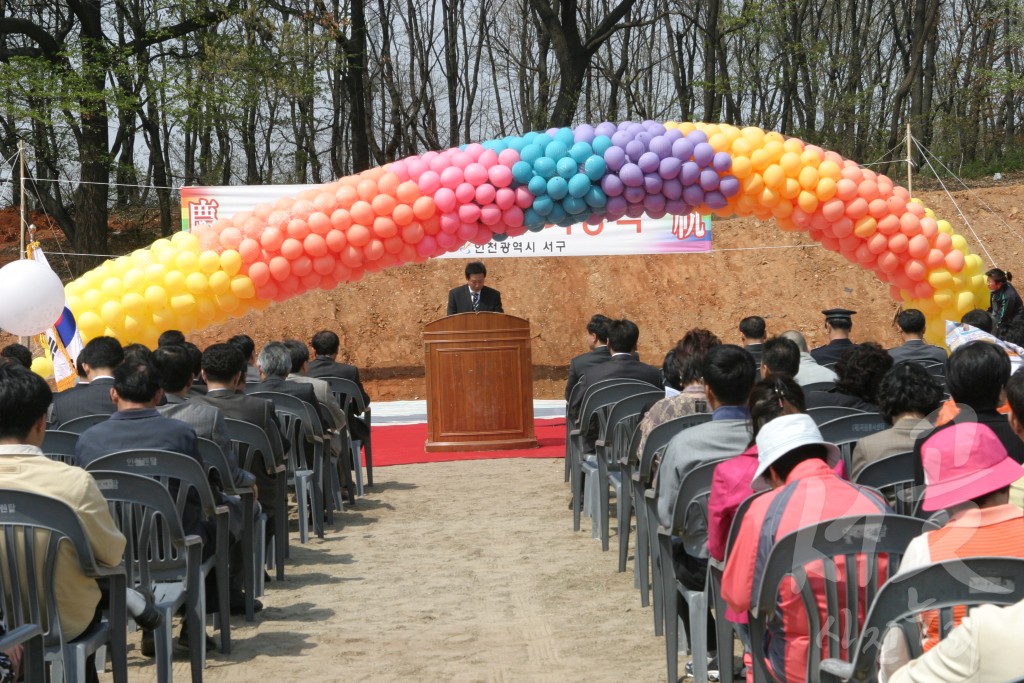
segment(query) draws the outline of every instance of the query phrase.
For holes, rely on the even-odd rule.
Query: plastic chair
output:
[[[110,504],[111,515],[126,538],[125,562],[128,576],[128,586],[153,597],[153,606],[163,614],[163,621],[154,634],[156,670],[159,683],[172,681],[172,617],[183,606],[190,633],[202,633],[205,612],[205,588],[202,576],[202,542],[199,536],[185,534],[174,502],[168,490],[159,482],[151,478],[121,471],[97,471],[91,471],[98,486]],[[198,647],[190,647],[192,681],[201,683],[206,659],[206,638],[200,638]]]
[[[77,465],[77,457],[75,453],[75,449],[79,435],[78,433],[60,430],[52,430],[48,429],[45,433],[41,449],[48,458],[72,465]]]
[[[624,450],[618,452],[619,456],[619,468],[622,475],[622,488],[621,495],[626,506],[622,525],[618,531],[619,560],[618,567],[618,572],[625,572],[628,559],[628,549],[632,520],[636,503],[633,477],[637,462],[637,453],[641,436],[640,421],[634,428],[628,444]],[[635,587],[640,588],[639,571],[634,571],[634,581]],[[641,530],[638,523],[638,543]]]
[[[648,606],[648,582],[653,590],[654,598],[654,619],[656,635],[662,635],[661,592],[662,585],[659,555],[651,549],[658,548],[657,527],[656,489],[650,488],[652,478],[653,462],[656,454],[663,451],[674,436],[684,430],[711,420],[711,413],[699,413],[670,420],[655,427],[649,434],[632,477],[633,481],[632,487],[637,515],[637,556],[634,564],[640,568],[641,606]],[[653,574],[653,580],[647,581],[648,566]]]
[[[180,515],[185,506],[189,491],[194,490],[199,498],[203,521],[214,521],[215,529],[213,553],[201,564],[204,577],[215,569],[218,595],[219,630],[221,638],[220,651],[226,654],[230,653],[231,645],[228,548],[230,543],[229,531],[228,508],[217,503],[202,465],[190,456],[174,452],[151,449],[124,450],[97,458],[86,467],[86,471],[107,471],[126,472],[155,479],[170,491]],[[205,629],[193,633],[204,633]]]
[[[199,436],[198,447],[209,475],[216,471],[224,493],[228,495],[236,496],[241,500],[243,529],[241,535],[243,570],[243,586],[245,594],[246,621],[254,621],[257,573],[262,574],[265,553],[262,540],[265,536],[266,515],[261,512],[257,517],[255,512],[256,500],[252,487],[237,488],[233,482],[227,457],[216,442]]]
[[[276,511],[273,531],[275,552],[273,556],[277,580],[284,580],[284,562],[287,555],[288,540],[287,499],[287,465],[275,461],[272,445],[266,433],[258,426],[247,422],[230,418],[225,418],[229,437],[243,468],[251,472],[261,471],[274,480],[274,507]],[[257,595],[263,595],[263,571],[257,571]]]
[[[609,489],[615,489],[616,495],[618,533],[622,533],[626,508],[622,486],[622,477],[615,451],[616,441],[622,451],[628,444],[628,439],[639,422],[639,417],[644,408],[665,397],[664,392],[659,390],[635,394],[622,399],[612,405],[595,445],[596,450],[594,459],[588,459],[581,464],[583,472],[590,482],[596,477],[597,499],[597,511],[591,515],[595,533],[599,533],[603,551],[609,550]]]
[[[839,657],[843,648],[853,644],[861,633],[860,611],[867,612],[887,576],[894,574],[910,540],[933,527],[923,520],[897,515],[861,515],[828,520],[804,528],[780,538],[769,552],[760,584],[755,590],[749,621],[752,657],[755,681],[778,680],[769,672],[765,659],[769,622],[777,618],[776,607],[781,583],[790,577],[795,581],[805,609],[809,634],[820,634],[823,638],[811,637],[808,650],[807,681],[816,680],[820,662],[825,657]],[[816,594],[806,566],[811,563],[820,563],[823,596]],[[819,597],[824,596],[826,609],[823,623],[819,608]],[[842,571],[837,561],[843,558]],[[888,562],[887,571],[882,559]]]
[[[288,435],[290,446],[287,453],[288,472],[295,488],[296,498],[299,508],[299,523],[300,541],[303,545],[309,541],[309,521],[312,517],[314,532],[318,538],[324,538],[324,497],[323,493],[324,445],[322,435],[318,438],[314,431],[314,422],[319,428],[319,415],[312,406],[296,397],[278,392],[255,392],[250,395],[271,400],[282,423],[282,433]],[[311,447],[311,452],[304,448],[305,443]]]
[[[857,442],[864,437],[892,427],[877,413],[859,413],[854,415],[843,416],[818,425],[824,440],[838,446],[841,452],[845,468],[845,474],[848,479],[852,469],[852,451]]]
[[[95,414],[82,416],[68,421],[59,426],[60,431],[70,432],[80,434],[94,425],[107,421],[111,414]]]
[[[572,444],[571,454],[572,460],[573,523],[575,532],[580,530],[580,517],[584,486],[582,463],[585,456],[584,449],[586,436],[591,420],[596,416],[599,421],[599,433],[605,416],[602,409],[632,395],[655,389],[654,385],[637,380],[609,379],[595,384],[588,388],[584,396],[579,418],[574,429],[570,433]]]
[[[872,604],[860,636],[850,650],[851,658],[849,662],[836,658],[823,659],[820,664],[820,680],[826,683],[853,681],[859,683],[875,682],[877,676],[882,637],[890,627],[909,626],[915,637],[907,639],[911,658],[921,656],[922,648],[916,625],[906,621],[922,611],[939,610],[940,632],[944,638],[953,628],[953,607],[987,604],[1012,605],[1024,599],[1024,559],[1005,557],[964,557],[936,563],[915,569],[892,579],[882,586]]]
[[[570,415],[570,408],[574,403],[576,399],[584,389],[582,377],[572,389],[565,408],[566,420],[565,448],[564,467],[564,481],[569,483],[571,474],[571,465],[572,459],[570,451],[572,445],[571,432],[574,427]]]
[[[104,646],[109,646],[114,683],[128,683],[127,660],[126,573],[124,563],[110,568],[97,563],[81,521],[73,509],[63,501],[52,497],[18,490],[0,489],[0,535],[6,548],[23,547],[22,553],[4,552],[0,557],[0,588],[3,598],[3,612],[6,623],[12,630],[27,624],[39,625],[43,629],[44,659],[51,665],[50,679],[78,683],[86,679],[86,659]],[[86,577],[109,582],[109,603],[107,620],[92,625],[73,641],[67,641],[62,631],[55,599],[55,572],[57,555],[69,542]]]
[[[913,451],[907,451],[882,458],[867,465],[855,476],[854,483],[876,489],[885,496],[897,514],[914,517],[923,493],[923,487],[914,487]]]
[[[19,645],[23,646],[21,665],[21,672],[22,680],[26,683],[45,683],[46,679],[43,634],[41,627],[35,624],[24,624],[9,631],[0,637],[0,651],[9,650]]]
[[[833,381],[823,381],[819,382],[815,382],[804,385],[800,385],[805,395],[813,391],[829,391],[834,388],[835,384]]]
[[[707,534],[708,501],[714,469],[722,459],[701,464],[683,478],[673,510],[672,528],[658,527],[658,536],[663,588],[666,654],[668,681],[678,681],[679,625],[677,595],[683,597],[688,606],[691,635],[689,646],[692,656],[694,678],[698,681],[707,680],[708,672],[707,653],[707,635],[708,589],[706,581],[703,591],[690,590],[677,580],[674,570],[672,536],[681,536],[693,527],[693,515],[702,515],[705,530],[703,538],[685,538],[684,542],[687,547],[707,549]]]
[[[352,380],[336,377],[320,377],[330,384],[332,392],[347,415],[360,415],[367,427],[368,436],[365,443],[355,438],[351,439],[354,456],[353,467],[356,472],[358,495],[363,497],[362,464],[359,456],[360,446],[364,447],[366,463],[366,486],[373,486],[372,443],[372,421],[371,406],[367,405],[357,384]],[[354,410],[348,411],[349,403],[353,406]],[[351,438],[351,427],[349,431]]]
[[[808,409],[806,413],[814,419],[816,425],[820,425],[845,416],[864,414],[864,411],[852,407],[834,406],[822,406]]]

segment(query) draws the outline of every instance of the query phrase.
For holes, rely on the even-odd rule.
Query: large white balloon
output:
[[[65,302],[64,288],[58,276],[47,266],[36,261],[27,259],[12,262],[0,269],[0,328],[19,336],[29,336],[42,332],[54,324],[61,315]]]

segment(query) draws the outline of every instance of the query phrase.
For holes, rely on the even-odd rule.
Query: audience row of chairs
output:
[[[922,492],[914,487],[913,454],[907,451],[872,463],[859,472],[855,482],[876,489],[891,502],[896,515],[849,517],[822,523],[781,539],[769,555],[764,577],[750,616],[751,652],[764,652],[767,625],[775,611],[781,584],[794,577],[810,616],[810,633],[826,634],[820,644],[811,644],[806,680],[875,681],[881,633],[894,624],[908,627],[916,611],[906,605],[941,607],[947,624],[951,624],[953,605],[1011,604],[1024,598],[1024,560],[1008,558],[977,558],[958,561],[958,573],[939,563],[890,580],[909,541],[937,523],[916,516]],[[635,515],[634,578],[644,608],[653,602],[654,634],[665,636],[667,678],[671,683],[678,679],[678,652],[690,647],[695,680],[707,680],[707,610],[715,610],[720,676],[728,682],[735,673],[732,659],[733,627],[724,617],[725,607],[720,591],[723,566],[711,563],[704,591],[689,591],[676,579],[672,556],[672,538],[707,521],[707,505],[716,461],[698,466],[682,481],[671,529],[658,526],[656,492],[651,480],[655,462],[675,434],[711,419],[711,414],[688,415],[660,424],[649,432],[642,452],[638,452],[640,418],[647,407],[665,395],[654,386],[637,380],[609,380],[589,386],[576,420],[567,417],[566,480],[571,481],[574,530],[580,530],[580,516],[591,515],[593,538],[599,538],[605,551],[609,548],[610,491],[615,492],[619,572],[627,569],[631,526]],[[851,472],[850,454],[860,438],[889,427],[879,415],[848,408],[828,407],[809,410],[825,439],[841,448],[846,473]],[[688,607],[692,641],[686,645],[679,642],[677,594]],[[586,431],[593,418],[600,428],[593,454],[585,452]],[[754,656],[754,681],[774,681],[761,658]],[[813,591],[821,585],[826,593],[828,612],[822,622]],[[741,504],[731,528],[729,549],[739,529],[740,520],[756,494]],[[972,582],[960,582],[964,567],[974,575]],[[910,591],[917,591],[917,602],[905,600]],[[866,622],[848,616],[866,614]],[[845,572],[845,583],[835,580]]]

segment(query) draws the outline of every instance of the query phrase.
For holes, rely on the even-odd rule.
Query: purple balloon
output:
[[[651,134],[656,136],[664,134],[666,130],[665,126],[660,122],[652,120],[644,121],[644,126]]]
[[[704,202],[704,193],[699,185],[691,185],[684,188],[683,195],[683,199],[688,205],[696,207]]]
[[[671,156],[672,150],[672,140],[665,136],[660,135],[653,138],[649,144],[649,149],[656,154],[662,159]]]
[[[690,160],[693,154],[694,146],[690,141],[685,138],[681,138],[673,142],[672,147],[672,156],[685,162]]]
[[[614,171],[621,169],[626,160],[626,155],[622,147],[614,144],[606,150],[603,156],[609,170]]]
[[[701,170],[699,165],[693,161],[688,161],[683,164],[679,177],[682,183],[687,186],[696,184],[699,180]]]
[[[639,203],[643,201],[647,194],[643,187],[626,187],[622,196],[628,203]]]
[[[684,137],[682,133],[679,129],[674,128],[666,130],[664,137],[668,138],[670,142],[674,143],[675,141],[683,138]]]
[[[640,133],[644,132],[645,129],[641,123],[633,122],[629,122],[625,130],[632,136],[635,137]]]
[[[699,143],[694,146],[693,159],[702,167],[706,167],[710,166],[714,158],[714,149],[710,144],[706,143]]]
[[[705,201],[709,208],[715,210],[724,208],[728,203],[725,197],[719,191],[715,190],[705,194]]]
[[[659,194],[662,190],[663,182],[664,182],[660,175],[656,172],[646,173],[644,179],[644,189],[649,194]]]
[[[660,165],[661,159],[655,152],[648,151],[641,155],[637,163],[638,165],[645,174],[653,172],[658,170]]]
[[[629,204],[626,213],[627,216],[631,218],[639,218],[643,216],[645,212],[645,208],[643,203],[637,203],[633,204]]]
[[[621,130],[611,134],[611,140],[614,145],[625,149],[627,143],[631,141],[632,137],[626,132]]]
[[[601,188],[608,197],[617,197],[623,193],[624,186],[620,178],[614,174],[606,174],[601,181]]]
[[[740,181],[735,177],[731,175],[726,175],[721,178],[719,186],[719,191],[726,197],[733,197],[739,193],[741,186]]]
[[[626,120],[628,121],[622,121],[617,124],[617,130],[622,131],[626,131],[633,122]]]
[[[681,182],[677,178],[673,178],[664,181],[662,188],[662,193],[667,199],[672,200],[682,198],[683,187]]]
[[[605,208],[609,217],[614,216],[623,216],[627,207],[627,201],[622,196],[616,196],[614,197],[609,197]]]
[[[694,130],[689,133],[686,137],[695,145],[702,143],[706,143],[708,139],[707,135],[702,131],[698,130]]]
[[[630,187],[639,187],[643,185],[644,179],[643,171],[635,163],[625,163],[619,171],[619,176],[625,186]]]
[[[673,215],[684,215],[689,214],[692,210],[690,206],[680,199],[669,199],[666,203],[665,207],[667,212]]]
[[[546,134],[554,138],[556,134],[560,129],[557,127],[553,127],[546,130]]]
[[[644,203],[647,213],[651,215],[657,212],[661,212],[664,215],[666,200],[664,196],[659,194],[655,194],[646,196]]]
[[[636,135],[635,139],[643,144],[646,151],[649,147],[649,145],[655,136],[648,132],[644,131]]]
[[[726,152],[718,152],[713,156],[712,166],[717,172],[722,173],[729,171],[731,168],[732,162],[732,158],[730,154]]]
[[[720,182],[720,177],[714,170],[709,168],[702,171],[700,175],[700,185],[705,192],[707,192],[718,189]]]
[[[646,151],[646,145],[638,140],[632,140],[626,144],[625,149],[627,155],[632,162],[636,163]]]
[[[674,179],[678,176],[682,168],[682,162],[678,159],[672,156],[668,156],[661,160],[659,166],[659,174],[665,179]]]
[[[594,132],[598,136],[604,136],[611,137],[617,130],[616,124],[606,121],[597,125]]]
[[[665,216],[668,212],[664,209],[656,210],[651,210],[649,207],[646,212],[648,216],[653,219],[659,219]]]
[[[574,131],[574,142],[584,142],[591,143],[596,135],[594,128],[588,124],[580,124]]]

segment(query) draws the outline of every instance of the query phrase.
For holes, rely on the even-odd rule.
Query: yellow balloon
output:
[[[230,278],[226,272],[222,271],[218,271],[211,274],[209,278],[209,283],[211,291],[215,294],[222,294],[228,291],[230,287]]]
[[[192,272],[185,279],[186,288],[193,294],[203,294],[209,290],[209,282],[206,276],[199,272]]]
[[[84,339],[87,340],[102,336],[105,326],[103,321],[98,314],[90,310],[82,313],[77,319],[79,329]]]
[[[101,288],[104,296],[109,299],[119,299],[124,292],[124,288],[122,280],[116,277],[111,277],[104,280]]]
[[[962,315],[976,308],[974,292],[966,291],[962,291],[957,296],[957,312]]]
[[[166,309],[162,309],[153,312],[152,317],[153,324],[158,330],[163,330],[176,328],[176,317],[173,311]]]
[[[242,258],[238,251],[231,249],[227,249],[220,254],[220,267],[230,278],[238,273],[242,265]]]
[[[761,173],[766,187],[773,189],[781,188],[786,178],[784,169],[779,165],[775,164],[771,164]]]
[[[221,311],[229,313],[233,312],[239,308],[239,301],[237,297],[229,291],[216,295],[217,303]]]
[[[196,298],[191,294],[179,294],[171,297],[171,309],[177,314],[187,314],[194,310],[196,306]]]
[[[152,285],[146,288],[144,296],[149,307],[154,310],[158,310],[162,308],[166,305],[167,297],[166,291],[163,287],[156,285]]]
[[[967,254],[968,247],[966,239],[962,235],[958,234],[955,234],[951,236],[952,241],[952,245],[954,249],[965,252]]]
[[[795,178],[799,176],[802,168],[802,164],[800,156],[796,151],[786,151],[780,159],[779,164],[789,178]]]
[[[197,252],[199,247],[199,239],[192,233],[183,231],[174,234],[171,239],[171,243],[181,251]]]
[[[90,310],[98,309],[102,304],[104,297],[102,293],[99,289],[90,289],[83,295],[82,300],[85,309]]]
[[[951,288],[943,288],[941,289],[936,289],[932,299],[939,308],[944,309],[949,309],[955,307],[955,295]]]
[[[197,314],[200,320],[209,322],[215,318],[218,310],[217,305],[209,299],[204,298],[197,301]]]
[[[167,268],[162,264],[157,263],[146,266],[145,271],[145,279],[150,285],[162,283],[167,273]]]
[[[822,178],[828,178],[834,181],[840,180],[842,176],[841,167],[836,162],[829,160],[823,160],[818,167],[818,172]]]
[[[248,276],[238,275],[231,279],[231,291],[238,299],[252,299],[255,295],[255,287]]]
[[[928,284],[937,290],[953,287],[954,279],[951,273],[946,268],[940,268],[931,273],[927,278]]]
[[[112,328],[117,328],[123,323],[124,311],[119,301],[113,300],[109,300],[103,303],[100,312],[100,316],[107,325]]]
[[[128,339],[137,339],[143,330],[144,329],[143,316],[127,315],[124,320],[123,328]]]
[[[198,269],[198,255],[192,251],[182,251],[176,256],[175,265],[178,270],[186,274],[194,272]],[[186,233],[178,233],[182,234]]]
[[[220,269],[221,265],[219,255],[214,251],[204,251],[199,256],[199,266],[201,271],[207,275],[211,274]]]
[[[136,267],[127,271],[123,277],[123,283],[126,291],[130,291],[141,292],[144,288],[146,280],[144,269]]]
[[[113,268],[115,273],[119,276],[123,276],[133,265],[133,264],[130,258],[122,256],[113,261]]]
[[[54,366],[52,361],[48,358],[41,356],[33,359],[31,366],[31,370],[40,376],[46,379],[52,376],[54,372]]]
[[[168,292],[176,292],[182,290],[186,285],[186,277],[181,271],[175,270],[170,270],[164,278],[164,285]]]

